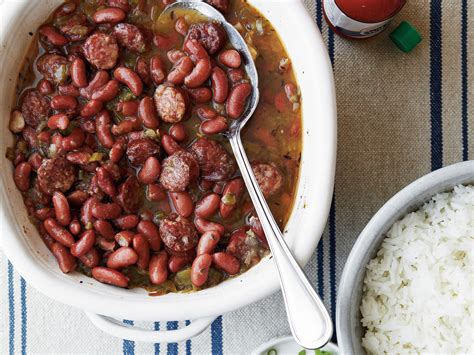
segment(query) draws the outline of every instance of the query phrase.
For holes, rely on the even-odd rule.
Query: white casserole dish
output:
[[[2,226],[0,245],[17,270],[30,285],[51,298],[86,311],[97,326],[113,335],[133,340],[160,342],[180,341],[200,333],[219,315],[258,301],[279,289],[278,277],[271,259],[267,257],[245,274],[225,282],[215,287],[191,294],[170,294],[158,297],[151,297],[142,289],[127,290],[105,285],[78,273],[66,275],[60,271],[54,258],[43,243],[34,227],[29,221],[20,193],[13,182],[11,162],[5,158],[6,148],[12,145],[13,139],[8,127],[19,70],[32,39],[29,33],[34,31],[63,0],[43,0],[39,1],[8,1],[2,5],[3,28],[0,32],[0,108],[1,112],[0,183]],[[288,50],[302,92],[303,132],[303,146],[302,163],[296,201],[291,217],[285,229],[285,237],[300,264],[305,265],[315,250],[325,225],[332,196],[336,153],[336,107],[331,65],[323,41],[314,21],[304,7],[302,0],[248,0],[271,21],[279,33]],[[112,321],[109,317],[142,321],[194,319],[191,325],[184,329],[174,331],[154,332],[127,328],[120,323]]]

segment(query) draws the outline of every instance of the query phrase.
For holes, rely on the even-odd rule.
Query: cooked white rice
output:
[[[456,186],[453,192],[436,195],[418,211],[409,214],[392,226],[377,255],[368,265],[363,288],[364,293],[360,309],[362,316],[361,322],[365,329],[362,345],[370,354],[434,354],[474,354],[473,298],[474,290],[474,186]]]

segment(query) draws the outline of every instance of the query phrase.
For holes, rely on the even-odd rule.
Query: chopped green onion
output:
[[[224,195],[221,200],[225,205],[235,205],[237,201],[236,202],[236,198],[235,194],[232,193],[228,193]]]
[[[165,218],[166,217],[166,213],[163,211],[156,211],[155,214],[155,218],[159,220],[161,220]]]
[[[302,349],[304,350],[302,350],[297,354],[300,355],[306,355],[306,350]]]
[[[104,157],[104,153],[96,152],[94,152],[89,159],[89,162],[95,162],[102,161]]]
[[[85,227],[86,230],[90,230],[94,227],[93,226],[92,222],[88,222]]]

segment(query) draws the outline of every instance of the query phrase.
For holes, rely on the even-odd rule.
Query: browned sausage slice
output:
[[[277,194],[281,189],[283,185],[283,175],[274,163],[268,163],[252,162],[252,169],[262,191],[265,197],[265,198],[269,198]]]
[[[68,62],[66,58],[60,55],[54,54],[45,54],[38,59],[36,65],[39,72],[47,79],[51,82],[59,85],[65,83],[68,78],[69,74]]]
[[[225,43],[227,38],[227,34],[223,28],[220,24],[216,23],[208,22],[210,23],[202,23],[192,24],[189,29],[186,40],[194,39],[199,41],[207,51],[211,55],[215,54],[223,47]]]
[[[71,188],[76,179],[74,166],[65,158],[60,156],[50,159],[44,159],[38,171],[38,183],[42,191],[51,195],[56,191],[65,192]]]
[[[188,185],[198,177],[199,173],[199,167],[197,162],[193,155],[185,151],[178,151],[163,161],[160,181],[164,188],[170,191],[185,191]]]
[[[130,176],[119,188],[119,193],[117,199],[120,204],[126,213],[137,213],[140,207],[142,202],[143,192],[138,181],[135,176]]]
[[[29,90],[25,95],[22,102],[21,111],[26,123],[30,126],[36,128],[40,122],[45,120],[48,118],[50,109],[50,104],[48,99],[36,90]]]
[[[200,169],[202,178],[211,181],[217,181],[226,180],[232,177],[237,169],[235,160],[219,142],[206,138],[201,138],[194,143],[190,148],[191,153],[193,154],[198,162]]]
[[[187,99],[184,91],[172,86],[165,84],[163,84],[158,86],[155,92],[154,96],[157,112],[160,117],[163,121],[171,123],[175,123],[179,122],[184,118],[186,111],[186,105]]]
[[[137,26],[131,24],[125,23],[118,23],[114,28],[114,33],[119,44],[124,47],[135,53],[140,53],[144,52],[146,48],[145,39],[143,34]]]
[[[93,65],[99,69],[112,69],[116,65],[119,55],[119,50],[118,45],[116,40],[113,36],[103,33],[96,33],[89,37],[84,44],[84,53],[88,61]]]
[[[161,239],[166,246],[171,251],[179,253],[188,251],[192,249],[197,245],[199,238],[198,234],[193,224],[188,220],[175,214],[171,214],[161,222],[159,227]]]
[[[139,138],[141,139],[136,139],[129,142],[126,154],[131,164],[135,166],[141,166],[145,162],[148,157],[156,155],[160,153],[160,148],[157,143],[155,143],[152,139],[146,138]]]

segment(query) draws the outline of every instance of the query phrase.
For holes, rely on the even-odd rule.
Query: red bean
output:
[[[148,63],[146,61],[143,57],[139,57],[136,64],[135,69],[138,74],[142,80],[144,84],[149,85],[153,84],[152,83],[151,75],[149,69]]]
[[[206,87],[199,87],[192,89],[188,88],[187,91],[192,101],[197,104],[200,104],[209,102],[212,98],[212,92],[210,88]]]
[[[73,244],[70,251],[73,256],[78,257],[84,256],[86,254],[94,247],[95,241],[96,240],[95,233],[93,230],[86,230],[81,236],[77,242]]]
[[[91,269],[99,265],[100,260],[100,256],[96,248],[92,248],[91,250],[84,255],[80,257],[79,258],[80,261],[87,267]]]
[[[96,100],[91,100],[85,104],[82,108],[81,112],[81,116],[86,117],[91,117],[96,115],[102,110],[103,106],[103,105],[102,101]]]
[[[214,101],[221,104],[225,102],[228,96],[229,91],[229,87],[226,73],[220,68],[216,66],[212,69],[211,82]]]
[[[96,202],[92,208],[92,214],[95,218],[100,219],[113,219],[118,218],[122,210],[121,206],[117,203],[114,202],[110,203],[104,203]]]
[[[52,84],[46,79],[42,79],[38,82],[37,87],[38,91],[43,95],[49,95],[53,93],[54,92],[54,88]]]
[[[102,87],[108,83],[110,78],[110,77],[107,71],[101,70],[96,73],[94,77],[86,88],[81,88],[80,90],[80,94],[86,98],[90,100],[92,95],[95,90]]]
[[[54,206],[56,219],[58,223],[64,226],[68,226],[71,221],[71,214],[69,204],[67,199],[62,192],[57,191],[53,194],[52,201]]]
[[[63,137],[61,146],[64,151],[71,151],[79,148],[84,144],[86,136],[84,132],[80,127],[76,127],[78,128],[73,129],[71,133],[67,137]]]
[[[127,86],[135,96],[140,96],[143,91],[143,84],[139,75],[131,69],[124,67],[119,67],[115,69],[114,74],[115,79]]]
[[[116,234],[114,238],[118,245],[119,245],[122,247],[127,247],[131,245],[133,240],[134,235],[136,235],[131,231],[125,230]]]
[[[52,130],[58,129],[62,130],[66,130],[69,124],[69,118],[67,115],[63,114],[57,114],[50,117],[49,118],[47,122],[48,127]]]
[[[118,124],[112,126],[111,131],[113,135],[117,136],[130,133],[130,132],[141,129],[142,124],[140,119],[137,117],[132,117],[122,121]]]
[[[81,88],[86,87],[88,84],[86,72],[86,67],[85,63],[82,59],[78,58],[76,58],[71,64],[70,69],[70,73],[72,81],[74,86]]]
[[[16,185],[19,190],[24,192],[28,190],[30,183],[30,177],[32,169],[30,164],[27,162],[22,162],[16,166],[14,174],[14,180]]]
[[[117,190],[113,179],[109,172],[103,167],[101,167],[97,169],[97,183],[101,190],[103,191],[112,198],[116,196],[117,192]]]
[[[196,257],[192,265],[191,272],[191,281],[194,286],[199,287],[205,284],[208,278],[209,271],[212,261],[212,257],[208,254],[203,254]]]
[[[220,202],[220,196],[214,192],[203,197],[196,205],[195,212],[196,216],[204,218],[208,218],[210,217],[216,212]]]
[[[160,185],[156,184],[149,184],[147,190],[147,200],[156,202],[164,200],[166,198],[166,194],[163,190]]]
[[[180,142],[184,141],[186,138],[186,131],[184,125],[181,123],[174,123],[176,124],[172,124],[169,130],[169,133],[170,135],[175,141]]]
[[[231,91],[227,101],[226,106],[227,113],[230,118],[235,119],[239,118],[245,110],[248,98],[251,93],[252,89],[251,85],[248,83],[242,83],[233,87]]]
[[[82,206],[89,197],[88,193],[80,190],[76,190],[76,191],[71,192],[67,197],[70,204],[72,204],[74,206],[78,207]]]
[[[106,102],[113,100],[118,94],[120,89],[120,85],[118,81],[116,80],[111,80],[104,85],[92,91],[91,97],[93,100],[97,100],[101,101]]]
[[[170,72],[167,77],[167,80],[176,85],[180,85],[184,83],[185,79],[185,77],[193,71],[194,66],[192,61],[189,57],[185,56],[185,57],[181,58],[174,66]]]
[[[97,237],[96,245],[101,249],[107,252],[112,252],[116,249],[117,245],[116,241],[114,240],[108,240],[100,236]],[[111,254],[110,253],[106,253],[107,256]]]
[[[61,226],[53,218],[49,218],[42,222],[48,234],[59,243],[69,248],[73,245],[75,241],[73,237],[70,232]]]
[[[241,197],[244,191],[244,182],[242,178],[236,178],[229,181],[226,185],[223,192],[223,196],[220,203],[220,213],[223,219],[230,217]]]
[[[111,131],[111,120],[110,115],[107,110],[103,110],[96,118],[96,131],[97,137],[99,141],[104,147],[109,149],[113,147],[114,143],[114,138]]]
[[[201,59],[197,62],[195,67],[190,74],[186,76],[184,81],[185,85],[189,88],[196,88],[202,85],[209,77],[211,75],[212,67],[210,59],[206,58],[205,59]]]
[[[114,220],[114,224],[120,229],[124,230],[128,230],[132,229],[136,227],[139,221],[139,217],[137,215],[133,214],[129,214],[129,215],[120,216]]]
[[[78,165],[86,165],[89,161],[91,156],[90,152],[86,151],[74,151],[67,153],[66,158],[66,159],[73,164]]]
[[[216,118],[209,120],[207,120],[201,123],[200,130],[203,134],[210,135],[221,133],[227,130],[228,126],[226,118],[222,116],[217,116]]]
[[[74,270],[76,266],[76,257],[72,256],[68,249],[62,245],[56,242],[52,244],[50,248],[52,253],[56,259],[60,268],[63,273],[68,273]]]
[[[128,286],[129,279],[122,273],[118,271],[109,268],[101,267],[94,267],[92,270],[92,274],[93,278],[100,282],[124,288]]]
[[[200,238],[196,251],[197,251],[197,255],[207,254],[211,254],[212,253],[219,242],[221,235],[216,231],[208,231],[210,232],[205,232]]]
[[[79,221],[75,216],[74,219],[70,222],[69,227],[69,231],[74,235],[78,235],[81,231],[81,225]]]
[[[158,285],[162,284],[167,280],[168,274],[167,264],[168,262],[168,256],[166,252],[163,251],[155,255],[152,256],[149,263],[149,274],[150,280],[153,284]]]
[[[188,31],[189,27],[184,17],[180,17],[176,20],[175,24],[175,28],[176,32],[185,37]]]
[[[121,108],[121,109],[117,111],[121,112],[124,116],[136,116],[138,113],[139,101],[137,100],[132,100],[130,101],[120,102]]]
[[[138,109],[138,117],[142,120],[145,127],[152,129],[158,128],[159,124],[159,120],[153,98],[149,97],[150,96],[145,96],[140,102]]]
[[[67,38],[65,37],[61,34],[53,27],[48,25],[44,25],[39,29],[39,33],[43,36],[46,37],[47,41],[54,45],[54,46],[58,46],[60,47],[66,45],[68,42]]]
[[[193,257],[187,257],[171,255],[169,259],[168,266],[169,271],[173,273],[176,273],[182,270],[185,266],[193,261]]]
[[[150,259],[150,248],[148,243],[146,239],[143,235],[140,234],[136,234],[133,239],[133,248],[137,254],[138,256],[137,265],[140,269],[144,270],[148,267]]]
[[[126,14],[122,9],[113,7],[109,7],[111,8],[105,8],[96,12],[93,16],[93,21],[96,23],[116,23],[120,22],[124,20],[126,16]]]
[[[52,109],[57,110],[73,110],[77,108],[78,103],[75,97],[66,95],[60,95],[53,97],[50,104]]]
[[[232,69],[227,72],[228,77],[232,84],[236,84],[243,80],[245,77],[244,71],[241,69]]]
[[[161,246],[161,240],[158,227],[152,222],[151,221],[141,220],[137,226],[137,229],[138,233],[142,234],[147,240],[149,244],[151,249],[154,251],[159,251]]]
[[[240,269],[240,263],[238,259],[234,256],[228,253],[224,252],[219,252],[212,255],[212,261],[216,268],[220,269],[224,271],[230,275],[235,275],[239,273]]]
[[[166,77],[166,69],[159,55],[154,55],[150,60],[150,73],[153,81],[156,85],[160,85],[161,84],[165,81]]]
[[[157,180],[159,178],[161,170],[161,165],[158,159],[152,156],[151,156],[149,157],[148,157],[143,166],[140,170],[138,174],[138,179],[140,183],[145,184],[151,184]]]
[[[55,214],[54,209],[47,207],[43,207],[45,208],[37,209],[35,212],[35,217],[41,221],[43,221],[48,218],[54,218],[55,216]]]
[[[95,196],[88,198],[84,203],[81,208],[81,218],[80,218],[83,225],[87,228],[89,223],[93,223],[94,219],[92,213],[92,209],[94,205],[99,201],[98,200]]]
[[[202,106],[198,108],[196,112],[201,120],[210,119],[217,117],[217,112],[213,109],[207,106]]]
[[[35,152],[28,158],[28,162],[31,166],[34,171],[37,171],[41,165],[43,159],[41,155],[39,153]]]
[[[189,54],[193,62],[197,62],[202,59],[209,59],[209,56],[206,50],[198,40],[192,39],[193,40],[188,40],[184,42],[183,47],[184,51],[188,54]]]
[[[108,258],[107,263],[107,267],[113,269],[117,269],[126,267],[132,265],[136,263],[138,259],[138,255],[132,248],[128,247],[121,247],[113,252]]]
[[[194,222],[195,225],[199,233],[203,234],[204,233],[210,231],[217,231],[219,234],[224,235],[225,231],[225,227],[221,224],[203,219],[204,218],[196,218]]]
[[[177,49],[174,49],[167,52],[167,57],[170,62],[174,64],[175,64],[182,58],[186,56],[186,53],[182,51]]]
[[[177,213],[181,216],[186,218],[190,216],[192,213],[194,209],[194,204],[190,194],[186,191],[182,192],[170,192],[170,196],[173,204]]]
[[[80,96],[80,89],[75,86],[72,84],[65,84],[63,85],[59,85],[57,91],[59,95],[67,96],[71,96],[77,98]]]
[[[172,155],[176,152],[182,149],[179,145],[170,135],[164,134],[162,137],[162,146],[165,151],[168,155]]]
[[[125,153],[125,149],[123,143],[119,142],[115,142],[110,150],[109,155],[111,161],[115,163],[117,163],[120,161],[124,154]]]
[[[226,66],[230,68],[234,68],[235,69],[240,67],[242,62],[241,57],[238,51],[234,49],[230,49],[222,52],[219,56],[219,61]]]
[[[94,228],[100,235],[109,240],[114,240],[115,235],[116,233],[111,223],[105,220],[96,220],[93,224]]]

